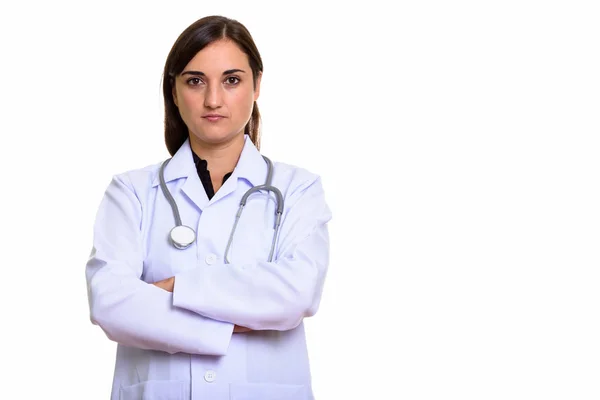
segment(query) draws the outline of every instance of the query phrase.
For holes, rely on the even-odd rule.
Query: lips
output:
[[[203,118],[209,120],[207,121],[215,122],[225,118],[224,116],[217,114],[206,114],[208,115],[204,115]]]

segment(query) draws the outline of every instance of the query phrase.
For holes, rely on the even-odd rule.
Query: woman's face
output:
[[[196,54],[183,70],[181,74],[176,77],[173,92],[174,101],[184,122],[187,126],[192,140],[208,144],[217,144],[230,141],[238,135],[242,135],[245,127],[251,116],[254,101],[258,98],[260,89],[260,75],[254,88],[252,74],[247,55],[231,40],[220,40],[210,44]]]

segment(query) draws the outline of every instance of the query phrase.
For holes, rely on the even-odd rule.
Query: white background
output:
[[[157,162],[169,156],[163,143],[161,75],[166,55],[179,33],[199,17],[219,13],[242,21],[252,33],[264,60],[265,69],[259,106],[263,116],[263,153],[277,160],[299,165],[322,175],[332,212],[330,270],[319,314],[306,322],[316,399],[600,399],[599,249],[600,233],[599,145],[600,77],[600,15],[593,1],[494,1],[342,2],[324,1],[274,5],[258,1],[163,1],[151,6],[143,2],[3,2],[0,7],[1,193],[1,289],[2,385],[0,399],[108,399],[116,346],[89,322],[84,267],[91,248],[93,222],[101,197],[113,174]]]

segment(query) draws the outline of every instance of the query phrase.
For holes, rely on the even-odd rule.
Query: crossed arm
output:
[[[100,206],[94,228],[94,248],[86,267],[91,320],[102,328],[110,339],[128,346],[171,352],[225,355],[232,333],[271,329],[286,330],[295,328],[304,317],[314,315],[318,307],[329,258],[327,224],[331,214],[324,201],[322,187],[318,178],[298,186],[285,200],[290,206],[285,210],[276,261],[245,264],[228,264],[226,268],[195,268],[159,282],[148,284],[140,279],[143,269],[141,231],[142,207],[126,174],[113,177]]]

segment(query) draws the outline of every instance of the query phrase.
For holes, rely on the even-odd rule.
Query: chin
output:
[[[243,130],[241,133],[221,132],[214,132],[208,131],[210,132],[203,132],[195,136],[202,141],[209,143],[215,144],[227,142],[233,140],[239,136],[243,136]]]

